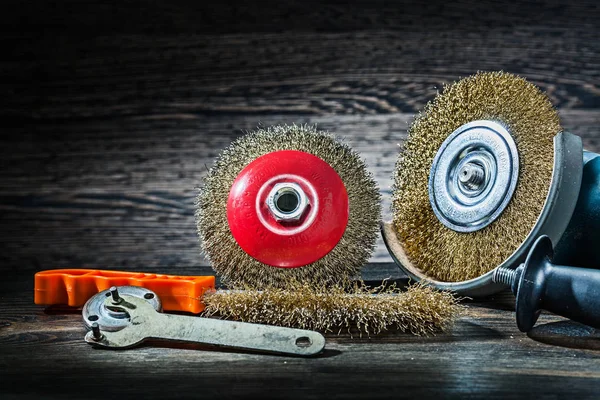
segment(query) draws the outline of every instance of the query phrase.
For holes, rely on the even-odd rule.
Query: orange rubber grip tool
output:
[[[146,288],[156,293],[160,299],[164,310],[199,313],[205,309],[202,299],[204,292],[215,288],[215,276],[180,276],[119,271],[83,269],[58,269],[42,271],[35,274],[34,295],[34,303],[40,305],[53,305],[64,304],[74,307],[79,307],[84,305],[86,301],[94,295],[113,286],[137,286]]]

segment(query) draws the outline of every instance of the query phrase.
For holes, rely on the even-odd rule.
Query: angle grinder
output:
[[[413,280],[425,282],[437,288],[472,297],[490,295],[503,289],[504,285],[492,279],[496,267],[514,269],[524,262],[534,242],[541,236],[547,236],[555,246],[555,261],[567,265],[587,267],[598,266],[600,255],[592,245],[598,242],[600,222],[600,159],[598,155],[584,150],[580,137],[563,130],[558,122],[558,116],[547,97],[532,84],[517,76],[500,72],[477,74],[453,84],[436,97],[414,121],[396,166],[392,221],[381,223],[384,241],[393,259]]]

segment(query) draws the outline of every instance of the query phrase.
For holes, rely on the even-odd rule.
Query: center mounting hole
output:
[[[300,337],[296,339],[296,342],[295,342],[298,347],[304,347],[302,348],[309,347],[311,344],[311,340],[307,337],[303,336],[305,337]]]
[[[118,307],[107,306],[106,308],[107,308],[111,317],[119,319],[130,319],[130,315],[124,310]]]
[[[459,178],[459,182],[463,189],[470,191],[483,191],[487,184],[486,179],[486,175],[485,166],[479,162],[475,161],[469,161],[463,165],[461,169]]]
[[[291,189],[281,192],[277,197],[275,203],[276,207],[283,213],[291,213],[295,211],[298,207],[300,202],[300,196],[295,190]]]

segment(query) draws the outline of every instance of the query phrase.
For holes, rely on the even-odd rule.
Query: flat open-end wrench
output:
[[[105,309],[126,313],[129,317],[127,323],[121,319],[124,326],[118,331],[108,331],[100,328],[101,324],[95,323],[91,325],[92,330],[86,334],[85,341],[98,347],[111,348],[129,348],[137,345],[148,339],[156,339],[195,342],[225,347],[304,356],[315,355],[322,351],[325,345],[325,337],[315,331],[258,324],[160,313],[146,299],[126,294],[119,295],[118,288],[111,288],[111,296],[103,295]]]

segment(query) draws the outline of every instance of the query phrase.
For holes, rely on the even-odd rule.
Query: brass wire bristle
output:
[[[251,288],[229,291],[216,291],[205,293],[203,302],[207,305],[203,315],[248,322],[275,325],[320,331],[324,333],[359,335],[375,335],[393,329],[406,333],[422,336],[431,335],[448,330],[463,308],[451,293],[439,291],[420,284],[413,285],[404,292],[392,285],[386,287],[370,288],[363,284],[358,283],[344,287],[337,286],[328,290],[316,288],[309,284],[295,284],[285,289],[277,288],[270,288],[260,291]]]
[[[545,94],[521,77],[502,72],[481,72],[447,86],[420,113],[409,128],[408,135],[396,164],[392,204],[393,222],[398,238],[411,262],[426,275],[440,281],[458,282],[481,276],[499,265],[518,249],[534,226],[542,210],[550,185],[553,166],[553,138],[561,129],[558,114]],[[445,139],[456,129],[468,122],[484,119],[498,121],[508,128],[516,143],[519,156],[519,176],[517,186],[510,203],[497,220],[481,230],[469,233],[457,232],[443,225],[433,213],[428,194],[428,181],[433,159]]]
[[[256,289],[268,287],[286,287],[291,281],[310,282],[318,286],[328,286],[349,278],[358,277],[361,268],[371,255],[375,247],[381,211],[379,190],[371,174],[358,154],[339,139],[325,132],[317,131],[314,126],[283,125],[260,129],[240,137],[222,152],[209,172],[197,198],[196,219],[202,248],[213,268],[227,285],[248,285]],[[346,188],[349,204],[349,215],[347,227],[339,243],[325,256],[311,264],[297,268],[278,268],[261,263],[243,251],[231,234],[226,215],[228,195],[233,182],[243,168],[259,157],[278,150],[297,150],[313,154],[326,162],[338,173]]]
[[[331,332],[354,332],[371,335],[393,328],[418,335],[431,334],[448,329],[460,310],[455,298],[449,293],[443,293],[420,285],[414,286],[403,292],[393,287],[370,289],[361,283],[348,283],[359,278],[360,269],[371,255],[375,245],[380,223],[380,194],[374,179],[357,153],[334,136],[317,130],[312,126],[276,126],[258,130],[241,137],[222,152],[209,172],[197,198],[196,220],[202,249],[225,285],[233,290],[218,290],[204,295],[205,316]],[[226,216],[228,194],[236,176],[252,161],[263,155],[277,150],[300,150],[314,155],[325,161],[337,172],[344,184],[349,198],[349,217],[346,229],[339,243],[324,257],[309,265],[296,268],[278,268],[261,263],[244,252],[236,242],[230,230]]]

